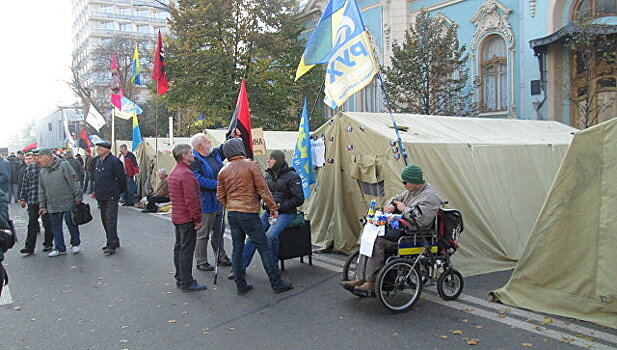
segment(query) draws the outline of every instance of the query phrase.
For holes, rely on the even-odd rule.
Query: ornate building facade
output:
[[[572,23],[581,9],[586,10],[596,22],[603,24],[603,30],[610,33],[617,33],[617,0],[414,0],[357,0],[366,25],[371,33],[381,64],[389,65],[393,43],[403,41],[405,32],[414,21],[415,17],[423,8],[435,16],[443,16],[450,24],[456,24],[460,43],[466,45],[468,51],[470,76],[469,89],[473,89],[474,100],[480,107],[479,117],[496,118],[541,119],[555,120],[574,126],[579,126],[577,107],[572,98],[574,89],[579,89],[579,94],[594,94],[596,104],[603,103],[608,108],[596,109],[597,122],[617,116],[617,89],[615,82],[615,64],[604,63],[602,73],[595,73],[590,91],[580,90],[581,71],[577,72],[575,55],[563,41],[572,30]],[[375,112],[383,110],[383,102],[378,86],[373,84],[349,100],[345,105],[345,110]],[[302,10],[306,28],[303,37],[308,38],[315,26],[327,1],[323,0],[308,0]],[[602,50],[616,50],[614,34]]]

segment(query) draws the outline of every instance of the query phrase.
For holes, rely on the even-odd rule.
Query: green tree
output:
[[[193,129],[187,128],[203,114],[206,118],[202,127],[226,127],[235,107],[241,79],[246,79],[253,127],[262,127],[268,130],[296,130],[298,126],[304,96],[313,102],[324,79],[318,69],[294,83],[295,71],[305,45],[298,38],[303,26],[294,11],[295,2],[291,0],[269,0],[265,2],[257,0],[181,0],[178,8],[172,11],[171,29],[172,33],[166,56],[170,89],[164,97],[169,109],[178,113],[177,127],[181,126],[178,136]]]
[[[456,115],[461,116],[473,114],[475,109],[471,99],[471,92],[468,84],[469,78],[468,57],[465,45],[460,45],[457,35],[457,25],[450,24],[442,17],[433,17],[426,11],[422,11],[417,15],[415,23],[406,32],[404,41],[402,45],[394,44],[390,67],[385,70],[386,86],[390,95],[393,109],[397,112],[433,115]]]

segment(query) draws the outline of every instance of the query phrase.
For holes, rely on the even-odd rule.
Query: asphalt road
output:
[[[333,254],[314,254],[314,266],[299,263],[298,259],[286,262],[285,278],[294,282],[295,290],[278,295],[271,291],[266,275],[256,257],[246,276],[256,289],[243,296],[236,296],[234,283],[225,279],[230,268],[222,268],[218,285],[212,285],[212,273],[194,270],[194,277],[210,286],[206,292],[182,293],[175,288],[172,259],[173,227],[167,215],[142,214],[131,208],[120,208],[119,231],[122,248],[112,257],[103,256],[100,249],[104,242],[104,233],[96,210],[95,220],[81,228],[82,253],[51,258],[39,250],[42,242],[38,241],[36,254],[22,258],[19,253],[23,241],[6,255],[5,265],[12,279],[8,290],[0,300],[0,349],[219,349],[400,349],[459,349],[471,347],[489,349],[557,349],[580,348],[609,349],[617,347],[617,331],[586,323],[544,315],[485,302],[488,291],[503,285],[509,276],[508,272],[466,278],[464,295],[457,302],[443,302],[430,287],[422,293],[422,298],[410,312],[399,314],[388,313],[375,298],[358,298],[339,287],[344,256]],[[25,232],[25,211],[11,203],[11,215],[21,232]]]

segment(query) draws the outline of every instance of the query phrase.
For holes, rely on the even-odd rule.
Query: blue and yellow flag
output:
[[[301,121],[300,124],[298,136],[294,152],[292,158],[292,165],[301,179],[305,199],[310,198],[310,184],[315,183],[314,173],[313,169],[311,144],[309,124],[306,98],[305,97]]]
[[[132,113],[133,123],[132,148],[133,153],[142,142],[142,138],[138,122],[138,118],[136,113],[133,111]]]
[[[135,45],[134,55],[132,60],[131,69],[131,76],[130,81],[137,85],[142,85],[140,73],[140,66],[139,55],[137,45]]]
[[[320,19],[307,44],[296,73],[296,80],[310,70],[314,65],[321,64],[328,62],[333,54],[350,40],[364,32],[364,24],[355,0],[329,0]]]

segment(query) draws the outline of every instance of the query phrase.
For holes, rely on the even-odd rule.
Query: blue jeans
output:
[[[92,193],[94,190],[94,175],[92,174],[88,171],[85,172],[85,177],[83,189],[83,193]]]
[[[279,243],[279,236],[284,231],[288,224],[294,220],[297,214],[279,214],[276,225],[270,225],[268,221],[270,215],[266,211],[261,215],[260,219],[262,226],[266,232],[267,241],[271,248],[272,249],[275,261],[278,261]],[[257,249],[250,238],[245,241],[243,260],[245,269],[249,266],[256,250]]]
[[[125,204],[130,206],[134,205],[135,201],[136,183],[133,177],[131,177],[127,176],[127,192],[129,193],[125,193],[123,199],[124,197]]]
[[[78,226],[72,223],[72,218],[70,210],[69,212],[55,213],[50,214],[51,225],[54,238],[54,245],[56,249],[60,252],[65,252],[66,250],[62,223],[63,218],[69,230],[70,234],[70,244],[73,246],[79,246],[81,242],[80,239],[80,232]]]
[[[268,275],[272,289],[276,289],[282,286],[283,282],[272,251],[268,243],[266,235],[257,213],[245,213],[232,211],[228,213],[228,220],[231,232],[233,245],[232,262],[232,269],[235,276],[235,281],[237,288],[243,288],[247,286],[245,275],[245,269],[242,261],[245,240],[248,236],[256,247],[260,255],[262,263]]]

